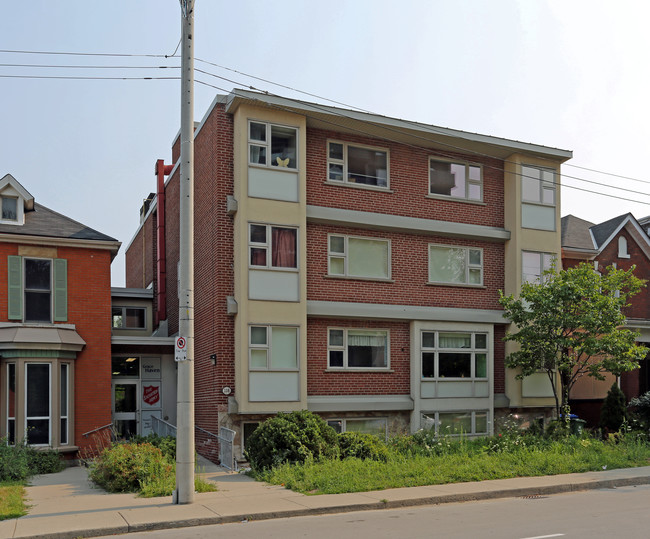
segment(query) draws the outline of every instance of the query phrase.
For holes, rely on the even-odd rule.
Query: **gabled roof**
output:
[[[10,174],[6,174],[0,181],[0,193],[8,187],[12,187],[20,196],[23,200],[25,210],[28,211],[32,210],[34,205],[34,198],[14,177]]]
[[[602,223],[595,225],[591,227],[591,232],[597,247],[599,248],[609,240],[615,232],[622,228],[622,224],[630,218],[636,222],[633,216],[629,213],[611,219]]]
[[[595,224],[572,215],[568,215],[561,218],[561,245],[563,248],[568,247],[582,249],[593,250],[595,247],[593,239],[590,233],[590,228]]]

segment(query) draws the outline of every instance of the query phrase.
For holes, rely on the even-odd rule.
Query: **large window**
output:
[[[28,443],[32,445],[49,445],[51,432],[50,416],[51,408],[50,363],[26,363],[25,368],[26,389],[25,396],[25,405],[26,435]]]
[[[522,251],[522,282],[537,283],[541,282],[541,279],[544,272],[552,268],[554,257],[555,256],[549,253]]]
[[[329,261],[328,275],[379,279],[390,279],[390,241],[378,239],[337,235],[329,235],[328,239],[329,247],[328,257]]]
[[[328,146],[328,180],[330,181],[384,188],[388,187],[389,180],[388,167],[388,150],[386,149],[354,145],[343,142],[329,141]]]
[[[486,333],[471,333],[432,331],[425,331],[421,333],[422,379],[454,379],[486,379],[488,375],[488,339]]]
[[[481,249],[462,247],[453,247],[437,245],[429,245],[429,282],[434,283],[456,284],[467,285],[483,285],[483,254]]]
[[[297,128],[282,126],[261,122],[249,121],[249,163],[271,167],[297,169]]]
[[[64,363],[60,365],[60,375],[59,379],[60,387],[60,394],[59,392],[60,404],[59,414],[60,416],[60,431],[59,433],[61,445],[68,445],[69,429],[69,365]]]
[[[347,369],[386,369],[389,365],[388,351],[389,349],[388,330],[380,330],[351,329],[339,328],[329,328],[328,333],[328,367],[336,369],[340,368]]]
[[[10,445],[14,445],[16,442],[16,410],[17,406],[16,397],[16,363],[8,363],[6,366],[6,398],[7,420],[6,424],[7,440]]]
[[[437,434],[442,436],[447,435],[455,436],[462,435],[487,435],[489,427],[488,422],[489,411],[485,410],[478,411],[438,412],[426,413],[422,415],[422,428],[426,429],[433,428]]]
[[[297,229],[293,228],[275,226],[259,224],[249,224],[249,240],[250,266],[258,268],[273,268],[280,269],[297,268]]]
[[[356,432],[374,435],[386,440],[387,434],[387,418],[353,418],[351,419],[333,419],[327,420],[328,425],[333,428],[337,433],[348,432]]]
[[[146,308],[142,307],[112,307],[112,327],[118,329],[142,329],[146,328]]]
[[[249,358],[251,370],[298,370],[298,327],[253,325],[249,329]]]
[[[556,226],[556,191],[555,170],[522,165],[522,175],[521,179],[522,191],[522,227],[527,228],[554,231]]]
[[[24,268],[25,276],[24,280],[25,316],[25,322],[51,322],[51,260],[39,259],[25,259],[25,266]]]
[[[482,170],[480,166],[461,162],[447,161],[432,158],[430,161],[430,182],[429,193],[432,195],[439,195],[462,199],[477,201],[482,201]]]

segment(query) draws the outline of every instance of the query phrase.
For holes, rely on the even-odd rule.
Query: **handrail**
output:
[[[98,431],[105,429],[109,427],[113,427],[113,423],[112,422],[108,424],[97,428],[82,434],[83,437],[86,437],[91,434]]]

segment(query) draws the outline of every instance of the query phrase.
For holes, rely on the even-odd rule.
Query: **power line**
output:
[[[122,65],[118,66],[98,65],[61,65],[39,64],[12,64],[0,63],[0,67],[10,67],[33,68],[60,68],[83,69],[180,69],[180,66],[166,66],[162,65],[158,66],[130,66]]]
[[[115,77],[83,76],[75,76],[31,75],[4,75],[0,74],[0,78],[31,79],[51,79],[74,80],[180,80],[180,77]]]

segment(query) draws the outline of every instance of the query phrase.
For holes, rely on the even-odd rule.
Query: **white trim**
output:
[[[428,159],[429,173],[428,196],[444,199],[453,200],[462,202],[483,203],[484,199],[484,176],[483,165],[479,163],[474,163],[464,160],[447,158],[430,155]],[[447,163],[451,165],[461,165],[465,167],[465,196],[462,197],[431,192],[432,178],[432,169],[431,165],[432,161],[443,163]],[[477,199],[468,197],[470,185],[478,185],[480,189],[480,197]],[[479,168],[480,177],[479,181],[469,179],[469,167],[474,167]]]
[[[340,234],[338,233],[328,233],[327,238],[327,258],[328,271],[327,276],[332,277],[353,279],[358,278],[366,280],[390,281],[392,277],[392,257],[391,240],[386,238],[364,236]],[[382,242],[387,244],[387,277],[378,276],[356,275],[349,273],[349,262],[350,252],[349,239],[373,242]],[[343,259],[344,263],[344,270],[343,274],[335,273],[331,273],[331,258]],[[337,252],[331,250],[331,237],[343,238],[344,244],[344,249],[343,253]]]
[[[450,245],[434,243],[430,243],[427,248],[428,262],[428,268],[427,283],[437,285],[470,286],[480,287],[484,286],[484,252],[483,248],[466,246]],[[465,282],[445,281],[435,281],[431,279],[432,260],[431,253],[431,248],[456,249],[464,251],[465,255]],[[480,265],[470,263],[470,252],[471,250],[480,252]],[[479,269],[480,273],[480,281],[477,283],[470,282],[470,271]]]
[[[368,145],[336,139],[327,139],[326,144],[326,182],[331,185],[346,185],[350,187],[356,187],[360,186],[366,188],[370,187],[376,190],[386,191],[390,191],[390,149],[386,147]],[[352,182],[348,180],[349,170],[349,149],[350,147],[384,153],[386,160],[386,186]],[[330,158],[330,144],[337,144],[342,146],[342,159]],[[341,181],[330,178],[330,164],[342,166]],[[379,181],[379,177],[374,178]]]
[[[390,371],[390,330],[386,328],[341,327],[335,326],[327,327],[327,370],[333,372],[345,371],[348,372],[379,372]],[[384,352],[385,360],[385,365],[377,367],[370,366],[358,367],[351,367],[348,365],[349,357],[348,348],[349,350],[349,331],[356,332],[380,332],[385,334],[385,348]],[[343,353],[343,366],[332,366],[330,363],[330,351],[338,351]],[[330,331],[343,331],[343,344],[339,346],[330,344]]]

